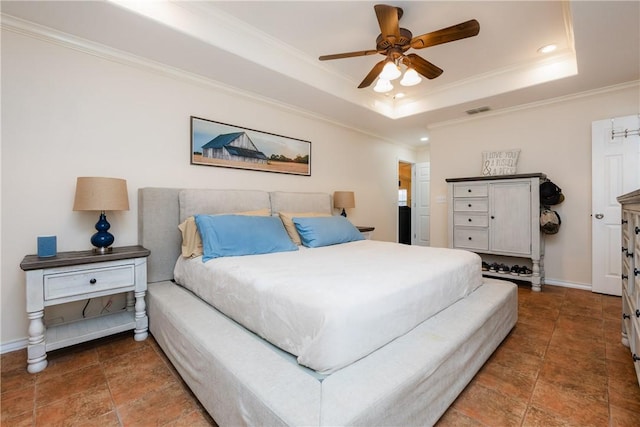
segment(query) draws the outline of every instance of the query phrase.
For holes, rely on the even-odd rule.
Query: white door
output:
[[[640,188],[640,138],[637,133],[640,128],[640,116],[634,115],[612,119],[600,120],[592,123],[592,291],[612,295],[621,295],[621,209],[616,197]]]
[[[430,162],[416,163],[414,166],[415,186],[415,195],[412,212],[415,212],[414,231],[412,238],[412,244],[423,246],[430,246]]]

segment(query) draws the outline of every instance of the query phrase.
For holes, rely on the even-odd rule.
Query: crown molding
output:
[[[0,17],[0,29],[8,31],[97,57],[106,60],[164,76],[179,81],[200,86],[207,89],[212,89],[233,96],[239,96],[251,101],[265,104],[284,112],[302,117],[320,121],[368,136],[393,145],[415,150],[415,147],[392,140],[371,132],[312,112],[307,110],[247,91],[177,68],[113,48],[35,23],[2,13]]]
[[[473,116],[433,123],[428,126],[428,129],[435,129],[478,120],[488,117],[492,117],[504,115],[519,111],[532,109],[560,103],[572,101],[583,98],[629,89],[634,87],[640,89],[640,79],[628,82],[586,91],[543,100],[511,107],[495,110],[491,110],[487,112]]]

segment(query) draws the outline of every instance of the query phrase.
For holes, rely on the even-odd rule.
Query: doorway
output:
[[[412,198],[413,176],[412,172],[414,164],[405,162],[399,161],[398,166],[398,243],[410,245],[412,240]]]
[[[430,162],[414,163],[399,160],[398,165],[398,242],[409,245],[430,246]]]

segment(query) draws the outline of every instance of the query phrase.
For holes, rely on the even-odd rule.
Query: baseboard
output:
[[[547,285],[579,289],[588,291],[592,291],[592,285],[590,284],[578,283],[568,282],[560,280],[545,278],[545,282],[543,287]]]
[[[20,339],[4,343],[0,343],[0,354],[8,353],[26,348],[28,344],[28,338]]]

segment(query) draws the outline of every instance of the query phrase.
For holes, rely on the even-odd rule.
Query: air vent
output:
[[[472,115],[488,111],[490,110],[490,107],[486,106],[481,106],[483,107],[480,107],[468,110],[465,112],[469,115]]]

